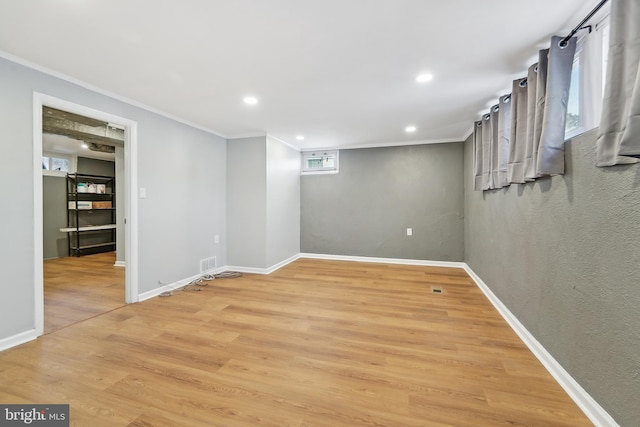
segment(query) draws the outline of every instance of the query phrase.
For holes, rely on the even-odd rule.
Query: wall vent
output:
[[[208,258],[201,260],[200,261],[200,273],[204,273],[213,272],[216,268],[216,257],[210,257],[212,258]]]

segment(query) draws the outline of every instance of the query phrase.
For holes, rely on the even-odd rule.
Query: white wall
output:
[[[226,264],[226,250],[223,239],[218,245],[213,242],[216,234],[223,235],[226,228],[226,140],[186,126],[176,126],[173,122],[159,121],[151,127],[139,128],[139,136],[154,142],[153,144],[140,144],[138,156],[141,160],[139,179],[139,187],[145,188],[147,197],[139,200],[139,220],[140,236],[139,253],[140,265],[149,268],[141,270],[140,291],[144,292],[158,286],[158,282],[171,283],[200,273],[200,260],[216,256],[218,266]]]
[[[125,172],[124,149],[123,147],[115,147],[115,151],[116,201],[116,256],[116,262],[121,263],[125,262],[125,194]]]
[[[141,293],[158,287],[158,280],[169,282],[199,274],[199,259],[216,255],[219,266],[227,263],[225,239],[216,245],[212,237],[226,230],[226,140],[222,138],[43,73],[0,58],[0,158],[5,160],[0,171],[0,190],[6,203],[3,207],[0,235],[4,244],[0,246],[0,341],[35,328],[34,267],[33,92],[38,92],[138,122],[138,177],[140,186],[147,188],[148,197],[139,202],[139,289]]]
[[[229,240],[228,253],[229,265],[260,270],[268,269],[300,253],[300,161],[299,152],[269,136],[228,140],[228,190],[227,207]]]
[[[233,139],[228,141],[227,160],[228,194],[227,200],[228,234],[228,265],[255,268],[267,268],[266,249],[266,161],[265,136],[252,138]]]
[[[267,165],[266,169],[267,197],[267,266],[273,266],[300,253],[300,152],[272,138],[267,137]]]

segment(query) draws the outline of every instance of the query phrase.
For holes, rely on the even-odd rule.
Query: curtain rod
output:
[[[570,39],[600,10],[607,2],[609,0],[602,0],[568,35],[563,39],[559,43],[561,47],[565,47]]]

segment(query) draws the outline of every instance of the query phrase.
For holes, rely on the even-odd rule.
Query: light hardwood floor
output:
[[[44,330],[46,334],[120,307],[125,305],[124,268],[114,267],[115,259],[115,252],[110,252],[80,257],[69,257],[47,260],[43,263],[44,277],[45,324]]]
[[[248,275],[238,279],[216,279],[200,291],[184,292],[123,307],[59,330],[30,343],[0,353],[0,403],[70,403],[72,425],[85,426],[451,426],[583,426],[592,425],[512,331],[463,270],[301,259],[268,276]],[[444,294],[432,294],[430,286],[442,286]]]

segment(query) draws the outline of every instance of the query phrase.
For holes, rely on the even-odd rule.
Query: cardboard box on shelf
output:
[[[108,209],[112,208],[112,202],[110,201],[94,201],[93,204],[93,209]]]

